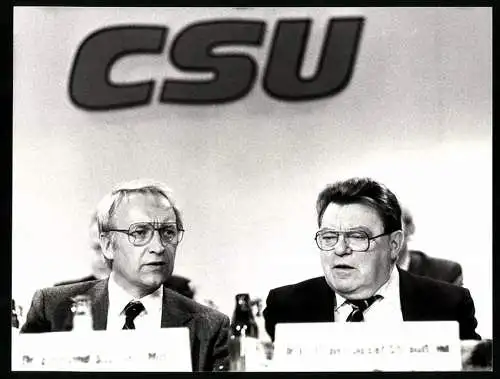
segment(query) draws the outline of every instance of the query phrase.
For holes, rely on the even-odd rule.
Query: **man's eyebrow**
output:
[[[342,230],[340,230],[326,227],[319,229],[322,231],[342,232],[351,232],[362,231],[367,233],[371,233],[371,229],[365,226],[355,226]]]
[[[176,221],[174,220],[165,220],[161,221],[157,221],[151,222],[152,224],[156,226],[165,225],[175,225],[176,223]]]
[[[364,232],[369,235],[373,235],[372,229],[370,227],[362,225],[357,225],[344,229],[340,230],[329,227],[324,227],[319,229],[319,231],[325,231],[345,233],[346,232],[357,232],[361,231]]]
[[[353,231],[362,231],[367,233],[371,233],[371,231],[368,227],[364,226],[356,226],[352,227],[345,230],[350,232]]]

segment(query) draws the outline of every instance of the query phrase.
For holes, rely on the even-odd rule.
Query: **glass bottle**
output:
[[[19,319],[17,313],[16,307],[14,299],[12,299],[11,302],[11,327],[15,329],[19,329]]]
[[[255,320],[258,326],[259,332],[259,346],[262,350],[262,364],[266,367],[270,364],[270,360],[272,360],[273,354],[273,345],[272,341],[265,328],[265,321],[263,316],[262,307],[263,309],[262,300],[263,299],[258,298],[251,300],[251,305],[257,308],[255,315]]]
[[[230,371],[246,371],[249,362],[256,354],[258,343],[259,330],[252,311],[251,303],[249,294],[244,293],[237,294],[235,298],[236,302],[235,309],[233,313],[230,330],[229,348],[230,352]]]
[[[87,295],[78,295],[72,298],[73,302],[71,309],[73,315],[72,330],[75,331],[89,331],[93,330],[93,319],[91,305],[91,298]]]

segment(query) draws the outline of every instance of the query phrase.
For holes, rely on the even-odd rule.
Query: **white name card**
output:
[[[58,332],[35,334],[19,334],[13,335],[12,344],[12,371],[117,371],[192,372],[192,367],[190,349],[189,328],[163,328],[155,331],[127,330],[76,332]]]
[[[438,322],[407,322],[384,324],[366,322],[352,323],[323,323],[277,324],[276,329],[273,363],[271,369],[275,371],[423,371],[461,371],[461,352],[458,321],[440,321]]]

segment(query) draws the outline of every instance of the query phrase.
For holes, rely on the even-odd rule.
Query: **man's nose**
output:
[[[160,234],[161,233],[157,230],[153,230],[153,235],[148,247],[151,253],[162,254],[165,252],[165,247],[163,243]]]
[[[341,256],[352,253],[351,249],[346,242],[345,236],[344,235],[340,235],[337,243],[335,246],[334,251],[336,255]]]

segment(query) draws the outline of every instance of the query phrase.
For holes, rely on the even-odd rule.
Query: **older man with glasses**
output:
[[[163,184],[150,181],[139,180],[120,185],[102,199],[97,209],[97,217],[102,252],[111,269],[110,277],[106,279],[59,286],[36,291],[26,321],[21,330],[24,334],[67,330],[71,328],[71,299],[79,295],[87,295],[91,299],[94,330],[147,329],[188,326],[190,332],[192,365],[195,371],[215,371],[228,369],[228,337],[229,319],[226,315],[198,303],[167,288],[163,284],[172,275],[177,248],[183,237],[184,229],[180,213],[174,203],[169,190]]]
[[[377,322],[394,323],[406,321],[423,321],[444,320],[459,321],[460,339],[481,339],[475,331],[477,325],[473,301],[467,289],[411,274],[397,268],[396,263],[404,238],[402,230],[401,209],[396,196],[385,186],[369,178],[354,178],[327,186],[319,195],[316,204],[319,229],[315,235],[324,276],[270,290],[267,300],[267,306],[264,312],[266,330],[274,341],[276,324],[290,322]]]

